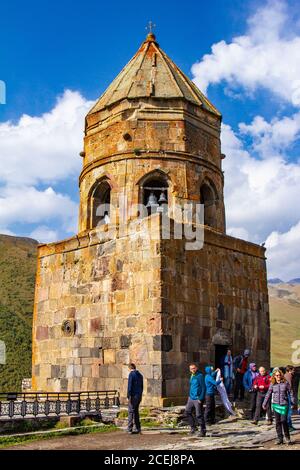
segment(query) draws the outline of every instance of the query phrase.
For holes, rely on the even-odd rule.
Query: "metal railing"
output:
[[[82,413],[100,413],[102,409],[106,409],[119,406],[119,394],[115,389],[108,391],[71,392],[48,393],[46,392],[18,392],[0,393],[0,418],[16,418],[53,416],[76,415]]]

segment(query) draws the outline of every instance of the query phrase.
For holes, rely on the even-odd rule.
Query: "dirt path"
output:
[[[269,427],[264,424],[257,426],[251,425],[250,421],[240,420],[236,422],[228,423],[224,423],[213,426],[208,429],[207,437],[201,438],[194,436],[189,436],[187,432],[167,430],[168,431],[145,429],[141,435],[128,435],[125,431],[121,430],[111,433],[97,433],[48,439],[50,440],[42,440],[10,447],[9,450],[143,450],[203,450],[242,449],[265,450],[263,449],[300,450],[300,420],[297,420],[296,426],[299,430],[291,436],[296,445],[291,446],[284,445],[279,447],[275,445],[275,431],[274,426]]]

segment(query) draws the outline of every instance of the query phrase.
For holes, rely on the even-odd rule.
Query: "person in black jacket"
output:
[[[128,390],[127,394],[128,402],[128,425],[127,432],[131,434],[138,434],[141,432],[141,428],[139,414],[139,406],[142,399],[143,389],[143,377],[141,373],[137,370],[135,364],[132,363],[128,365],[130,371],[128,379]],[[137,431],[133,432],[133,425],[134,423]]]

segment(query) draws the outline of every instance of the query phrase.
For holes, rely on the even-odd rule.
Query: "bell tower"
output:
[[[119,223],[120,196],[125,197],[129,209],[139,203],[159,211],[162,203],[168,203],[169,216],[173,218],[175,205],[182,205],[186,202],[203,203],[205,207],[204,216],[205,224],[220,232],[225,232],[225,216],[223,194],[223,174],[221,168],[220,131],[221,115],[195,85],[174,63],[162,50],[156,40],[155,35],[151,32],[133,57],[91,109],[86,118],[83,160],[83,168],[80,178],[80,209],[79,232],[90,230],[109,219],[107,211],[98,217],[96,215],[98,204],[110,203],[114,210],[116,223]]]
[[[103,390],[118,390],[122,401],[126,403],[128,363],[134,362],[145,378],[144,404],[154,406],[185,403],[188,391],[188,364],[195,361],[202,367],[209,364],[216,365],[227,346],[236,354],[246,348],[251,350],[251,358],[267,367],[270,349],[270,332],[265,254],[263,247],[225,235],[224,185],[220,139],[221,114],[191,81],[160,48],[151,31],[137,52],[95,104],[86,117],[82,170],[79,178],[80,194],[79,230],[77,235],[67,240],[39,246],[33,325],[33,390],[52,392]],[[204,234],[204,243],[193,250],[186,249],[186,231],[182,238],[175,236],[175,227],[189,225],[184,221],[178,221],[178,208],[192,204],[204,204],[204,220],[198,223]],[[163,222],[168,219],[171,237],[162,237]]]

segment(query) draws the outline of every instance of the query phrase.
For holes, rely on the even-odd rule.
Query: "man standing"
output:
[[[234,392],[234,396],[233,401],[235,402],[239,397],[241,401],[242,400],[244,399],[244,392],[243,379],[244,375],[247,370],[248,366],[248,360],[250,353],[249,349],[246,349],[243,354],[240,355],[235,357],[233,363],[235,375]]]
[[[131,363],[130,362],[129,367],[130,372],[128,379],[128,390],[127,394],[128,400],[128,427],[127,432],[130,434],[137,434],[141,433],[141,428],[139,414],[139,406],[142,399],[143,387],[143,377],[141,373],[137,370],[135,364]],[[133,431],[133,424],[135,424],[136,432]]]
[[[189,369],[191,374],[190,381],[190,385],[189,396],[185,411],[191,428],[190,434],[194,434],[196,431],[197,425],[199,425],[201,430],[199,434],[200,437],[205,437],[206,433],[205,421],[204,420],[203,403],[205,396],[205,386],[203,374],[198,370],[197,364],[191,363]],[[193,410],[195,410],[195,419],[193,414]]]

